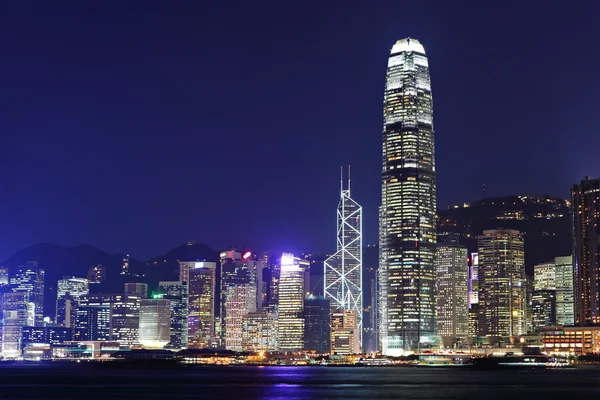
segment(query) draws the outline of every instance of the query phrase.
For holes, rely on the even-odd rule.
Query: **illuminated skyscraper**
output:
[[[534,266],[534,291],[549,290],[556,290],[556,267],[553,259],[552,261],[539,264]]]
[[[437,311],[438,333],[443,339],[445,346],[451,346],[458,341],[465,341],[468,336],[468,294],[469,273],[468,258],[468,250],[458,242],[458,236],[450,237],[448,242],[438,244],[436,261]]]
[[[362,207],[350,197],[350,177],[348,177],[348,188],[344,189],[342,179],[340,189],[340,200],[337,210],[337,238],[336,243],[337,251],[325,261],[324,266],[325,271],[324,286],[325,297],[330,300],[332,310],[356,310],[359,338],[361,338],[363,310],[362,287]]]
[[[9,280],[12,287],[12,292],[26,292],[28,295],[28,299],[30,306],[34,313],[34,326],[43,326],[44,310],[44,290],[45,270],[39,267],[37,262],[31,261],[24,265],[20,265],[16,269],[14,277]]]
[[[436,334],[435,301],[435,270],[434,261],[436,249],[436,177],[434,157],[434,140],[432,98],[428,61],[424,48],[418,40],[408,38],[397,41],[392,48],[388,63],[384,102],[382,189],[382,205],[380,211],[380,260],[381,294],[387,304],[380,304],[382,319],[381,338],[383,353],[391,355],[400,354],[405,350],[417,349],[420,344]]]
[[[164,299],[142,299],[140,304],[139,321],[139,341],[145,348],[162,348],[170,342],[170,300]]]
[[[171,349],[182,349],[187,347],[188,340],[187,339],[188,318],[187,301],[187,290],[182,281],[161,281],[159,284],[159,298],[169,300],[170,304],[170,340],[167,347]]]
[[[109,296],[111,304],[111,317],[110,321],[111,335],[111,339],[118,342],[123,345],[130,347],[139,344],[139,328],[140,324],[139,319],[140,306],[141,296],[133,294],[115,294]]]
[[[210,347],[214,338],[214,326],[215,322],[214,311],[216,280],[216,263],[212,262],[180,262],[180,266],[182,279],[187,288],[188,326],[188,347],[193,348],[205,348]]]
[[[68,328],[74,327],[76,316],[76,309],[80,298],[85,295],[89,294],[89,284],[87,278],[78,278],[73,277],[69,278],[64,278],[58,281],[57,286],[56,317],[56,323]]]
[[[555,274],[556,290],[556,321],[557,325],[574,325],[574,311],[573,268],[572,256],[555,257],[555,266],[556,270]]]
[[[591,179],[587,176],[581,183],[573,186],[571,191],[572,197],[573,235],[573,259],[575,278],[575,323],[580,326],[591,325],[600,323],[600,231],[598,227],[600,223],[600,179]]]
[[[227,350],[242,351],[242,343],[243,323],[248,313],[256,313],[256,289],[252,284],[231,286],[226,288],[225,296],[225,347]]]
[[[262,308],[262,271],[264,267],[264,263],[262,259],[255,259],[253,253],[247,252],[243,253],[233,250],[220,253],[220,280],[219,317],[217,327],[217,332],[221,339],[221,344],[228,336],[226,322],[227,317],[226,300],[227,293],[231,293],[232,289],[240,285],[248,286],[246,287],[249,302],[252,297],[254,305],[249,308],[247,312],[254,312]]]
[[[513,336],[521,335],[526,333],[526,282],[524,260],[524,241],[523,236],[519,231],[498,229],[500,230],[485,230],[478,239],[479,255],[479,326],[480,336],[489,336],[491,343]]]
[[[300,259],[288,253],[284,253],[281,258],[281,268],[279,284],[278,307],[279,314],[278,325],[279,347],[280,351],[298,351],[303,350],[304,344],[304,281],[305,265],[301,263]]]
[[[27,292],[21,291],[22,292],[4,293],[3,298],[3,319],[2,342],[2,356],[5,358],[18,358],[21,354],[22,327],[26,326],[31,318],[28,314],[28,304],[30,304]]]
[[[249,313],[243,318],[242,337],[242,351],[263,352],[270,352],[278,350],[278,318],[276,314],[265,312],[256,312],[254,313]]]

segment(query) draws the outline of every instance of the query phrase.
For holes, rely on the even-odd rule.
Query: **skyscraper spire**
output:
[[[350,165],[348,165],[348,190],[347,188],[348,192],[348,195],[350,195],[350,188],[351,178],[350,174],[351,170],[350,169]]]

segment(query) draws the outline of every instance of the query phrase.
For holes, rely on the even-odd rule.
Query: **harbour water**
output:
[[[0,399],[11,399],[219,399],[223,400],[254,399],[493,399],[513,400],[556,399],[566,400],[582,396],[600,395],[600,367],[586,367],[567,369],[532,369],[480,370],[467,368],[387,367],[233,367],[180,366],[160,369],[118,368],[88,364],[49,364],[34,365],[0,365]]]

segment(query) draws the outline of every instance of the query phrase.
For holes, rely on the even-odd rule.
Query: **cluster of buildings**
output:
[[[384,102],[382,201],[379,211],[379,265],[368,295],[370,302],[369,326],[375,333],[378,352],[391,357],[430,348],[474,348],[511,346],[528,341],[525,335],[543,335],[542,345],[550,352],[600,352],[600,307],[600,180],[587,178],[573,187],[571,201],[573,252],[534,266],[533,278],[525,274],[525,232],[509,228],[484,230],[477,236],[477,252],[469,253],[458,234],[437,235],[436,184],[432,94],[428,60],[421,42],[408,38],[394,43],[388,62]],[[57,283],[56,315],[49,319],[44,312],[44,271],[34,261],[18,268],[8,280],[8,271],[0,269],[0,284],[5,286],[2,302],[2,354],[3,358],[69,357],[77,354],[138,348],[188,351],[208,349],[259,354],[358,354],[364,350],[363,335],[366,330],[363,277],[362,208],[350,195],[350,170],[346,186],[342,175],[337,218],[336,251],[324,261],[322,291],[310,290],[310,262],[287,252],[274,258],[261,254],[232,250],[221,252],[219,261],[181,261],[178,281],[161,281],[151,295],[145,283],[127,283],[122,293],[104,294],[90,292],[90,285],[102,280],[105,272],[101,266],[92,267],[87,278],[66,277]],[[123,259],[122,274],[128,274],[129,258]]]

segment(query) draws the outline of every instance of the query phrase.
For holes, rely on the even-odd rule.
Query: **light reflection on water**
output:
[[[503,400],[566,399],[577,396],[600,396],[600,368],[560,370],[508,370],[486,371],[470,369],[391,368],[387,367],[358,368],[346,367],[218,367],[190,366],[161,370],[117,369],[87,365],[57,365],[48,364],[38,366],[0,367],[0,398],[29,399],[53,398],[58,399],[145,399],[217,399],[224,400],[263,399],[406,399],[468,399]]]

